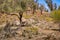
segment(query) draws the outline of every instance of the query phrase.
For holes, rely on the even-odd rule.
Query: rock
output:
[[[35,20],[31,19],[27,19],[27,23],[30,24],[36,23],[35,22]]]
[[[22,18],[22,22],[26,22],[27,20],[24,18]]]
[[[14,22],[13,20],[13,25],[20,25],[20,21],[16,20]]]
[[[17,27],[10,27],[11,30],[15,30],[19,28]]]
[[[5,23],[1,25],[0,24],[0,28],[4,28],[6,25],[6,23]]]
[[[20,30],[19,30],[15,32],[19,35],[22,35],[22,31]]]

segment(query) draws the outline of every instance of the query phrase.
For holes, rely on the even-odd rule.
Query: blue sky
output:
[[[39,5],[40,4],[43,4],[48,10],[49,8],[46,3],[45,0],[38,0]],[[60,4],[60,0],[52,0],[54,4],[55,3],[57,4],[57,8]]]

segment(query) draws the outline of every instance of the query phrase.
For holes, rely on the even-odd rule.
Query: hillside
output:
[[[36,16],[36,14],[33,15],[31,14],[31,15],[28,15],[28,14],[23,14],[22,22],[24,22],[22,23],[22,27],[20,25],[10,25],[6,23],[4,23],[6,21],[8,20],[9,21],[10,20],[10,24],[12,22],[12,24],[13,24],[13,20],[15,24],[15,21],[14,20],[17,20],[19,22],[19,20],[17,16],[13,15],[11,16],[11,15],[3,14],[3,15],[1,14],[1,18],[0,18],[0,40],[60,40],[60,32],[59,31],[60,31],[59,26],[57,23],[55,23],[51,17],[45,16],[44,15]],[[2,27],[4,25],[4,27]],[[6,26],[8,26],[6,27]],[[3,24],[2,23],[3,23]],[[2,24],[2,25],[1,24]],[[6,25],[5,24],[6,24]]]

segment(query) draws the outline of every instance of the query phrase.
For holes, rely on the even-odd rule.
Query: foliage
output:
[[[49,17],[46,17],[46,20],[47,22],[51,22],[53,19]]]
[[[42,4],[39,9],[41,10],[41,14],[42,14],[44,7]]]
[[[28,6],[32,7],[34,2],[34,0],[0,0],[0,11],[7,12],[13,12],[17,11],[15,12],[21,11],[25,11],[25,10],[27,7]]]
[[[57,8],[57,4],[55,2],[54,4],[54,10],[58,9]]]
[[[36,35],[38,35],[39,34],[38,29],[37,27],[26,27],[22,33],[23,38],[24,37],[28,37],[30,39]]]
[[[33,1],[35,0],[0,0],[0,13],[1,11],[6,12],[10,12],[8,13],[12,12],[25,11],[27,8],[28,7],[32,8],[34,11],[37,7],[39,5],[35,2]]]
[[[51,11],[53,10],[53,7],[52,0],[45,0],[47,4]]]
[[[23,17],[27,19],[32,17],[32,15],[29,15],[25,13],[24,12]]]
[[[51,16],[55,21],[59,21],[60,23],[60,10],[56,10],[51,12]]]
[[[58,10],[60,10],[60,6],[59,5]]]
[[[38,27],[29,27],[25,28],[26,33],[27,32],[30,32],[34,34],[38,32]]]

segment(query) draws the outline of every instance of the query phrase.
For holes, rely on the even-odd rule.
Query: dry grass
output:
[[[0,16],[1,14],[0,19],[0,24],[2,24],[8,21],[11,22],[17,20],[19,20],[17,16],[13,15],[13,16],[5,14],[2,14],[1,12]]]

